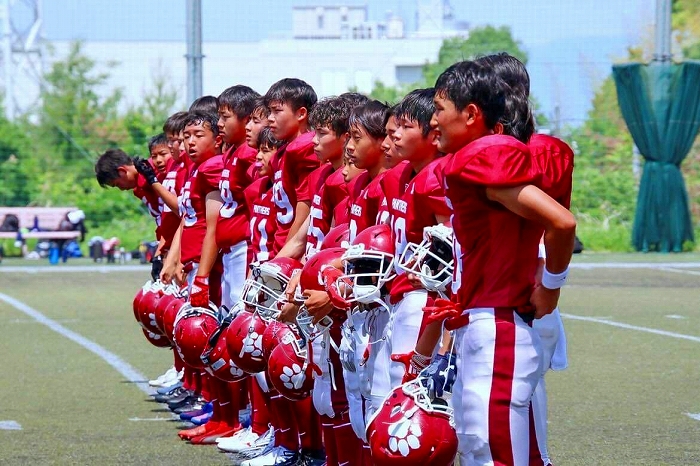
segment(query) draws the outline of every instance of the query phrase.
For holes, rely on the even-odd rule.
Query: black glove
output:
[[[151,271],[152,280],[156,281],[159,279],[163,266],[163,259],[161,255],[157,255],[152,258],[151,262],[152,266]]]
[[[421,372],[420,377],[427,379],[424,383],[428,389],[430,398],[438,397],[442,397],[444,391],[452,392],[451,390],[456,378],[456,367],[455,363],[456,359],[455,354],[449,353],[445,355],[436,355],[430,365]]]
[[[159,182],[157,178],[156,173],[154,169],[148,160],[137,157],[134,160],[134,165],[139,174],[143,176],[150,185],[154,184]]]

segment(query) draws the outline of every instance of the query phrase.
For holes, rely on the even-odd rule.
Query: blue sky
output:
[[[487,1],[451,0],[455,18],[468,22],[472,27],[489,24],[509,26],[531,56],[528,64],[532,77],[533,91],[546,113],[552,113],[556,105],[560,107],[565,123],[578,123],[584,118],[596,83],[607,75],[614,60],[625,56],[626,47],[649,39],[653,24],[654,2],[647,0],[496,0]],[[83,39],[87,41],[151,41],[156,40],[185,41],[185,0],[53,0],[44,2],[44,35],[49,40]],[[410,30],[414,27],[417,0],[367,0],[362,2],[335,0],[260,0],[251,3],[237,0],[203,0],[203,40],[208,41],[255,41],[270,36],[283,36],[291,31],[291,9],[293,5],[368,4],[371,19],[382,19],[388,11],[401,14]]]

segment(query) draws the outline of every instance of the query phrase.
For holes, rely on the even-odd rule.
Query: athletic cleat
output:
[[[207,434],[207,429],[205,425],[201,425],[196,427],[179,431],[178,434],[179,437],[184,440],[189,440],[192,438],[203,435]]]
[[[322,466],[326,464],[326,458],[325,451],[323,450],[312,451],[308,450],[302,450],[302,463],[305,466]]]
[[[201,416],[201,415],[212,412],[213,408],[213,403],[204,403],[200,409],[184,412],[180,414],[180,419],[184,421],[188,421],[195,417]]]
[[[229,436],[240,430],[240,428],[230,429],[229,426],[222,426],[223,429],[210,432],[204,435],[192,438],[190,440],[191,443],[197,445],[212,445],[216,444],[216,440],[222,436]]]
[[[243,448],[238,451],[239,454],[247,458],[253,458],[260,455],[265,451],[273,447],[274,443],[274,429],[270,428],[267,432],[257,437],[257,439],[253,441],[251,445],[248,447]]]
[[[180,396],[187,391],[184,387],[180,386],[175,388],[174,388],[166,393],[161,395],[156,395],[154,398],[156,402],[162,403],[166,403],[172,399]]]
[[[251,428],[245,428],[236,432],[231,436],[217,438],[217,447],[223,451],[231,453],[237,453],[246,448],[250,448],[259,437],[259,435],[254,433]]]
[[[181,414],[183,413],[201,409],[206,402],[202,397],[196,397],[187,398],[187,402],[183,405],[176,408],[172,410],[175,414]]]
[[[172,391],[177,388],[181,387],[183,385],[181,381],[178,381],[174,383],[174,384],[158,388],[155,392],[159,395],[164,395]]]
[[[272,465],[283,466],[295,466],[300,463],[300,456],[298,452],[290,450],[282,446],[275,446],[267,449],[260,455],[242,462],[240,466],[268,466]]]
[[[203,413],[202,415],[191,418],[190,421],[191,422],[196,425],[203,425],[209,422],[213,414],[213,412]]]
[[[173,365],[173,367],[169,368],[165,373],[153,380],[149,380],[149,385],[153,387],[162,387],[170,385],[175,382],[179,380],[178,376],[178,372]]]
[[[197,399],[193,391],[187,390],[183,390],[180,394],[169,399],[167,402],[169,409],[173,410],[193,401]]]

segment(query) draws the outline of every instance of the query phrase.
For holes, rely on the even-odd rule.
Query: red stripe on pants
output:
[[[514,322],[514,310],[498,308],[494,310],[495,330],[494,365],[489,405],[489,443],[492,457],[495,465],[509,466],[514,464],[510,426],[510,412],[512,395],[513,377],[515,365],[515,346],[516,328]]]

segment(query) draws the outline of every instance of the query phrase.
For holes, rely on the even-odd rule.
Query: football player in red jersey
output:
[[[384,164],[384,153],[381,146],[386,136],[386,123],[388,112],[388,107],[379,101],[373,100],[353,109],[349,118],[350,130],[350,137],[346,150],[354,166],[366,171],[355,179],[353,190],[349,194],[351,203],[349,217],[351,242],[360,231],[378,223],[382,201],[384,196],[380,184],[383,174],[386,170]]]
[[[265,104],[269,110],[268,122],[275,138],[286,143],[277,153],[273,161],[275,171],[273,185],[274,199],[277,206],[277,226],[275,234],[275,255],[280,251],[289,238],[293,237],[309,216],[311,196],[308,181],[309,174],[319,166],[319,161],[314,152],[313,138],[314,134],[309,126],[308,120],[309,114],[318,99],[312,87],[300,79],[285,78],[272,85],[264,97]]]
[[[384,152],[385,169],[389,170],[396,166],[401,160],[400,155],[396,150],[394,142],[394,135],[398,126],[397,119],[394,113],[396,107],[392,107],[385,126],[386,136],[382,144],[382,148]]]
[[[564,370],[568,365],[565,330],[558,308],[554,312],[533,321],[533,327],[537,332],[542,343],[544,365],[542,374],[532,399],[533,419],[537,443],[532,442],[530,465],[551,465],[547,445],[547,396],[544,376],[547,370]],[[555,200],[568,209],[570,205],[574,162],[574,153],[566,143],[552,136],[541,134],[533,134],[527,142],[533,157],[538,161],[543,172],[542,189]],[[514,91],[506,97],[513,100],[506,108],[513,109],[505,115],[503,121],[503,132],[523,141],[522,133],[532,134],[534,126],[532,112],[517,111],[528,107],[518,100],[527,102],[529,98],[530,79],[524,64],[514,57],[503,53],[481,57],[475,61],[480,64],[491,67]],[[541,250],[540,266],[535,285],[539,284],[545,254]]]
[[[391,216],[391,223],[397,258],[401,257],[408,242],[419,244],[423,237],[423,228],[447,221],[451,212],[445,202],[444,190],[434,173],[434,168],[440,161],[440,154],[435,145],[436,132],[429,124],[434,111],[434,88],[413,90],[393,110],[398,124],[393,136],[393,142],[402,162],[386,173],[381,182]],[[385,339],[377,351],[372,389],[372,401],[375,406],[392,390],[404,382],[406,367],[402,362],[393,361],[391,357],[409,353],[414,349],[419,336],[427,323],[422,308],[428,304],[428,291],[417,281],[411,281],[409,275],[397,266],[397,275],[391,286],[390,302],[392,306],[391,317],[385,331]],[[429,360],[433,351],[424,356]]]
[[[259,134],[262,129],[268,126],[269,122],[268,123],[269,110],[264,103],[264,99],[262,97],[256,100],[255,107],[245,127],[246,135],[246,142],[251,148],[258,149]]]
[[[453,283],[454,306],[441,306],[442,315],[454,315],[447,323],[456,328],[457,376],[452,392],[461,463],[467,464],[503,464],[520,465],[529,463],[529,403],[541,373],[542,353],[539,339],[527,321],[551,313],[556,306],[572,254],[576,223],[572,214],[535,185],[541,181],[541,169],[533,161],[528,147],[513,137],[497,134],[497,125],[505,113],[506,92],[514,92],[491,69],[472,62],[460,62],[448,68],[437,80],[433,126],[438,132],[438,147],[443,153],[455,153],[445,167],[446,196],[453,209],[452,223],[455,237],[455,273]],[[537,268],[536,250],[544,230],[547,257],[541,286],[535,287],[534,279]]]
[[[195,280],[199,293],[189,297],[194,306],[205,306],[209,303],[208,276],[218,254],[222,254],[223,269],[222,290],[222,304],[230,308],[240,300],[240,295],[247,272],[248,238],[248,218],[243,191],[250,183],[248,171],[258,153],[247,144],[245,127],[249,120],[259,94],[247,86],[237,85],[227,89],[219,96],[218,129],[224,143],[228,148],[223,157],[223,168],[219,185],[218,199],[222,204],[218,216],[215,237],[207,236],[202,247],[202,256]],[[216,198],[217,194],[212,192],[212,198]]]

